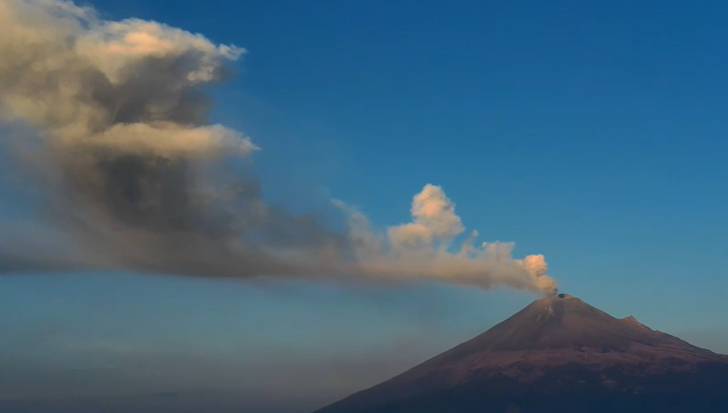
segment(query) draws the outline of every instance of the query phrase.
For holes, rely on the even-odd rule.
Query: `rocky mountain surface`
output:
[[[570,295],[559,294],[535,301],[519,312],[482,334],[435,357],[385,382],[350,396],[315,413],[375,413],[567,412],[728,412],[728,357],[697,347],[675,337],[649,328],[632,317],[618,319]]]

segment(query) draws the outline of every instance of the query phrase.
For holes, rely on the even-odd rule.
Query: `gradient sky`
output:
[[[379,225],[394,225],[406,221],[412,196],[427,182],[444,186],[468,229],[479,229],[482,240],[516,241],[518,254],[543,253],[562,289],[621,318],[632,313],[644,323],[716,351],[728,353],[727,271],[722,262],[728,251],[727,129],[728,63],[728,5],[710,1],[687,9],[684,2],[611,2],[600,5],[575,1],[500,3],[385,2],[378,5],[338,2],[97,0],[91,3],[108,19],[135,17],[162,22],[248,49],[232,80],[212,91],[215,101],[213,120],[246,132],[263,148],[253,162],[270,200],[301,199],[297,211],[316,210],[333,197],[357,206]],[[44,403],[79,408],[144,406],[147,411],[184,411],[181,406],[217,406],[218,411],[303,412],[375,383],[490,327],[535,298],[525,293],[416,283],[389,285],[269,280],[227,281],[106,273],[13,275],[0,277],[0,402],[43,408]],[[19,208],[11,190],[0,192],[2,212],[11,217]]]

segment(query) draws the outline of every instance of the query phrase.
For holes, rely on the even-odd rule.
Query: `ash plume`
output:
[[[457,243],[466,229],[441,187],[427,184],[413,200],[411,222],[381,230],[372,229],[364,215],[340,201],[334,202],[349,221],[349,231],[339,231],[310,216],[299,216],[265,203],[259,183],[252,176],[230,176],[225,166],[252,156],[258,148],[245,134],[207,121],[211,103],[203,89],[226,78],[229,64],[243,56],[246,50],[233,46],[215,44],[205,37],[156,22],[134,19],[107,21],[98,17],[94,10],[61,0],[6,0],[0,3],[0,121],[6,125],[21,125],[15,133],[3,132],[3,150],[9,153],[24,181],[43,192],[42,243],[37,231],[24,233],[21,226],[6,229],[0,237],[0,272],[101,269],[125,269],[143,272],[218,277],[280,276],[361,276],[379,279],[430,279],[475,285],[485,288],[501,285],[548,293],[556,287],[542,255],[532,255],[521,260],[512,258],[512,243],[475,244],[476,232]]]

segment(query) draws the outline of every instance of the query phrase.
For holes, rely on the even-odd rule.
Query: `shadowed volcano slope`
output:
[[[649,412],[728,411],[728,357],[692,345],[675,337],[649,328],[632,317],[618,319],[572,296],[560,294],[535,301],[513,316],[480,335],[392,379],[321,409],[318,413],[521,412],[608,411]]]

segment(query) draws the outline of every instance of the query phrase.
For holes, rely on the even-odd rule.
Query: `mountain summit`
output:
[[[558,294],[535,301],[518,313],[479,336],[455,348],[441,356],[460,358],[474,354],[512,352],[545,351],[553,354],[558,352],[597,353],[603,354],[616,353],[629,354],[642,357],[658,357],[662,355],[670,357],[707,358],[716,357],[714,353],[691,345],[670,335],[650,329],[631,316],[624,319],[617,319],[573,296],[565,294]]]
[[[671,335],[651,329],[632,317],[618,319],[570,295],[558,294],[535,301],[511,317],[478,336],[435,357],[394,378],[321,409],[317,413],[394,413],[547,412],[697,412],[728,411],[728,357],[692,345]]]

